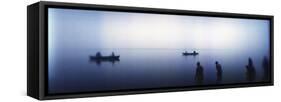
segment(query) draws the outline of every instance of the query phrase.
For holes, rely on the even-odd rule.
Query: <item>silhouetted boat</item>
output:
[[[103,61],[118,61],[120,57],[121,56],[90,56],[90,60],[94,60]]]
[[[190,56],[188,55],[193,56],[195,56],[199,54],[200,53],[195,52],[191,53],[185,52],[181,53],[185,56]]]

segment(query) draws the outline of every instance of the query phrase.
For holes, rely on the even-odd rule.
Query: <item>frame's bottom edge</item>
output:
[[[183,88],[165,89],[149,90],[131,91],[119,91],[113,92],[99,93],[95,93],[79,94],[61,95],[48,95],[41,97],[35,99],[42,100],[46,100],[59,99],[74,98],[78,98],[95,97],[113,96],[120,95],[129,95],[144,94],[155,93],[178,92],[183,91],[181,92],[187,91],[204,90],[224,89],[235,88],[246,88],[255,87],[270,86],[274,86],[274,84],[272,83],[257,83],[253,84],[247,84],[229,85],[215,86],[201,87]]]

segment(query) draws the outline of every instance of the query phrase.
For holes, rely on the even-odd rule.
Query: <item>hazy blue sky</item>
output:
[[[264,49],[268,50],[269,40],[269,21],[265,20],[245,19],[210,17],[188,16],[153,14],[136,13],[116,12],[85,10],[57,9],[55,8],[49,8],[49,47],[54,48],[60,47],[85,48],[163,48],[172,48],[181,49],[185,48],[190,49],[234,49],[238,50],[249,49],[256,49],[254,50]]]

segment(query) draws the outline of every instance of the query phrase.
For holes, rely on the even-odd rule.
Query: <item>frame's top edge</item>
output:
[[[253,14],[239,13],[233,13],[221,12],[205,11],[193,10],[175,9],[160,8],[142,7],[125,6],[111,5],[95,4],[77,3],[63,2],[45,1],[39,1],[40,5],[45,6],[59,6],[70,7],[93,8],[98,8],[114,10],[114,9],[121,10],[132,11],[147,12],[152,12],[156,13],[156,12],[160,13],[160,12],[164,13],[164,12],[172,14],[189,14],[201,16],[211,16],[224,17],[243,18],[247,18],[266,19],[270,19],[270,20],[274,18],[274,16],[272,15]]]

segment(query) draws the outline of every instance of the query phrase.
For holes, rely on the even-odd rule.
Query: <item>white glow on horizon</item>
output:
[[[184,28],[184,25],[180,23],[181,21],[165,15],[158,15],[154,16],[148,15],[143,15],[141,16],[135,16],[124,19],[123,20],[119,18],[112,19],[112,17],[106,16],[105,15],[105,19],[103,23],[102,32],[104,32],[104,37],[107,38],[112,38],[111,41],[115,41],[115,44],[111,43],[106,40],[105,41],[106,46],[121,46],[124,44],[126,44],[122,47],[136,48],[169,48],[173,46],[176,47],[182,45],[183,40],[182,36],[184,35],[183,32],[185,32]]]
[[[237,45],[241,46],[239,42],[237,42],[239,38],[244,31],[242,29],[238,29],[239,25],[235,24],[226,21],[229,19],[221,18],[215,18],[206,23],[201,21],[211,18],[198,17],[180,16],[169,15],[151,14],[134,14],[126,15],[126,19],[124,19],[124,15],[117,14],[113,17],[111,12],[110,16],[106,14],[103,17],[102,30],[104,38],[110,38],[112,39],[103,41],[104,46],[127,48],[189,48],[193,48],[202,49],[211,47],[214,48],[236,48]],[[192,22],[189,18],[193,20]],[[247,36],[246,34],[242,36]]]

